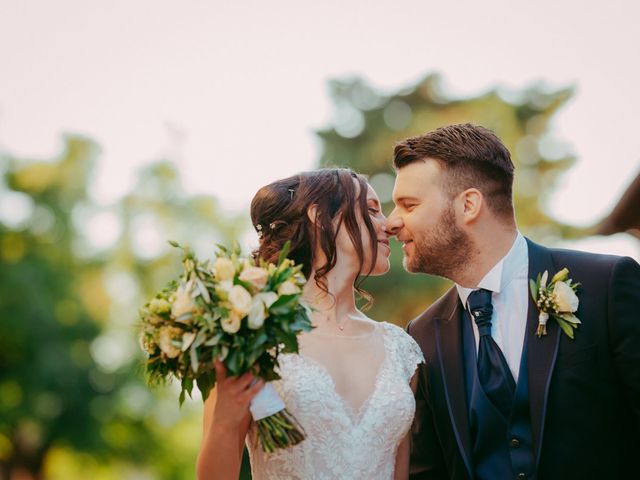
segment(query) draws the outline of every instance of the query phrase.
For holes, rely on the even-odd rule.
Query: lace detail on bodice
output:
[[[409,383],[417,365],[424,361],[421,350],[412,338],[397,326],[383,322],[377,325],[382,329],[385,357],[379,368],[372,392],[356,412],[336,391],[334,381],[322,364],[303,355],[287,354],[280,357],[281,380],[274,382],[274,386],[290,411],[306,431],[306,439],[298,446],[266,455],[258,443],[254,425],[250,428],[247,440],[254,480],[269,480],[302,479],[306,480],[393,479],[397,446],[409,430],[415,411],[415,402]]]

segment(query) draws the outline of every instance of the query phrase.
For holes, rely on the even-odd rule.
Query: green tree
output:
[[[55,162],[30,162],[25,165],[13,158],[5,158],[3,201],[25,212],[19,222],[11,227],[0,223],[0,426],[1,462],[4,478],[12,478],[18,471],[39,479],[46,454],[56,441],[96,448],[100,440],[90,432],[98,430],[95,419],[91,412],[91,404],[100,394],[92,384],[91,379],[96,367],[89,352],[90,343],[100,329],[92,319],[86,301],[94,301],[79,294],[82,283],[96,265],[89,262],[80,262],[73,254],[74,229],[72,218],[72,206],[86,198],[85,179],[94,162],[97,150],[91,142],[77,138],[69,138],[63,155]]]
[[[186,195],[176,169],[166,160],[143,169],[133,191],[112,205],[99,205],[90,197],[90,180],[99,150],[88,138],[67,136],[62,153],[51,161],[29,161],[4,155],[0,179],[0,406],[0,464],[3,478],[121,478],[141,472],[160,478],[194,478],[195,451],[199,440],[201,407],[195,401],[178,410],[177,394],[169,388],[149,391],[142,374],[142,357],[136,338],[137,310],[149,296],[179,270],[180,256],[165,243],[169,237],[200,249],[214,249],[214,242],[230,243],[245,227],[242,218],[226,218],[212,197]],[[96,221],[106,223],[116,232],[112,242],[92,242]]]
[[[393,184],[392,153],[394,144],[404,138],[424,133],[443,125],[469,122],[483,125],[495,131],[510,150],[516,167],[514,199],[519,227],[524,234],[541,241],[552,241],[557,238],[578,235],[582,232],[560,223],[545,214],[545,205],[560,175],[575,161],[567,145],[554,136],[552,129],[552,117],[572,96],[572,88],[554,90],[538,85],[517,92],[495,89],[474,97],[459,99],[446,96],[437,75],[429,75],[415,85],[387,94],[377,91],[361,79],[333,80],[329,85],[336,109],[336,118],[328,127],[317,132],[321,142],[320,166],[338,165],[350,167],[369,176],[372,184],[379,194],[387,214],[393,209],[390,200]],[[367,279],[365,286],[373,295],[376,302],[372,311],[373,316],[403,325],[427,306],[434,298],[448,287],[448,282],[421,275],[408,275],[401,267],[401,251],[394,245],[391,258],[392,269],[385,277]]]

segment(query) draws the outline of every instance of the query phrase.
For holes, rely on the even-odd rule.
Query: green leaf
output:
[[[189,376],[184,376],[181,381],[182,392],[184,393],[184,392],[188,393],[190,397],[192,392],[193,386],[193,378]]]
[[[248,292],[252,292],[253,288],[254,288],[251,283],[241,280],[237,277],[233,280],[234,285],[239,285],[246,289]]]
[[[197,348],[204,343],[205,338],[206,340],[207,332],[204,330],[200,330],[197,335],[193,343],[192,344],[191,348]]]
[[[580,324],[581,324],[581,322],[574,314],[570,313],[563,313],[558,315],[567,322],[575,325]]]
[[[193,347],[190,350],[190,362],[191,368],[194,373],[198,373],[199,362],[198,357],[197,348]]]
[[[181,248],[181,246],[178,242],[171,240],[169,240],[168,243],[173,247],[177,248]]]
[[[199,375],[196,379],[197,386],[201,393],[202,394],[203,402],[207,399],[211,390],[215,384],[216,379],[215,376],[215,371],[212,371]]]
[[[213,346],[217,344],[219,342],[223,335],[222,333],[219,333],[213,336],[205,342],[204,343],[205,346]]]
[[[247,355],[245,360],[248,367],[250,367],[254,365],[258,359],[264,352],[262,348],[259,348],[252,351]]]
[[[305,313],[301,313],[299,312],[295,315],[294,320],[289,326],[290,330],[294,332],[311,331],[313,327],[309,318]]]
[[[530,279],[529,282],[532,297],[533,297],[534,302],[537,302],[538,298],[538,290],[537,283],[532,279]]]
[[[220,352],[218,356],[218,359],[222,362],[224,362],[226,359],[229,353],[229,348],[225,345],[221,345],[220,348]]]
[[[289,239],[284,245],[280,253],[278,260],[277,266],[279,267],[287,257],[289,253],[290,249],[291,242]]]
[[[268,335],[263,327],[256,331],[253,337],[249,339],[247,346],[248,349],[251,350],[259,349],[268,339]]]
[[[574,332],[571,324],[567,322],[563,319],[559,317],[554,315],[554,317],[563,331],[569,338],[574,339]]]
[[[550,283],[554,283],[558,281],[563,281],[568,277],[569,271],[566,267],[556,273],[552,278]]]
[[[233,350],[229,352],[229,353],[225,362],[225,366],[227,367],[229,374],[233,376],[239,374],[241,365],[240,350]]]
[[[277,338],[280,343],[284,344],[283,353],[298,353],[298,344],[297,337],[295,333],[287,332],[283,330],[277,329]]]
[[[181,315],[177,318],[176,317],[176,322],[180,322],[185,323],[192,319],[193,315],[191,312],[188,312]]]
[[[209,293],[203,283],[199,278],[196,278],[196,285],[200,294],[205,301],[207,303],[211,303],[211,299]]]
[[[286,315],[290,313],[296,306],[299,302],[299,298],[300,294],[299,293],[295,294],[289,295],[284,295],[280,297],[270,306],[269,310],[270,314],[275,315]]]

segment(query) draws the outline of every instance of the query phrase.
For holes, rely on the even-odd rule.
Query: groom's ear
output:
[[[464,225],[468,225],[476,221],[484,205],[484,198],[481,192],[475,188],[469,188],[461,193],[457,198],[457,203],[456,208]]]

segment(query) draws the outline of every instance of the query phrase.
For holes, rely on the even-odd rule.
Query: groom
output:
[[[630,258],[546,248],[523,237],[516,227],[512,197],[514,168],[508,150],[490,130],[469,124],[448,126],[401,142],[395,147],[394,164],[397,174],[393,195],[395,208],[388,220],[388,231],[403,243],[405,269],[450,278],[456,285],[407,327],[422,349],[427,363],[420,366],[411,458],[411,479],[534,479],[547,480],[640,478],[640,265]],[[546,271],[548,285],[556,273],[567,267],[570,279],[581,284],[577,291],[577,329],[565,323],[566,333],[552,315],[546,322],[546,335],[538,335],[540,312],[530,293],[529,280]],[[566,290],[551,302],[573,301],[559,310],[575,310],[575,299]]]

